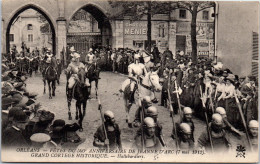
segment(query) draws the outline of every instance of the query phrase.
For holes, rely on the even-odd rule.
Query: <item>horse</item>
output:
[[[155,99],[154,91],[156,91],[158,92],[162,90],[162,87],[159,82],[159,77],[156,70],[155,72],[151,72],[147,73],[145,77],[139,80],[141,82],[137,82],[137,90],[140,98],[147,96],[150,96],[152,100],[154,97]],[[128,124],[130,109],[132,105],[133,104],[129,103],[130,91],[130,79],[126,79],[123,83],[122,85],[123,97],[125,107],[126,115],[126,121]]]
[[[72,89],[72,94],[69,94],[68,87],[68,80],[71,74],[69,72],[67,75],[67,84],[66,89],[68,108],[68,112],[69,120],[72,120],[71,112],[70,110],[71,104],[71,100],[74,99],[76,100],[76,114],[75,118],[77,121],[79,117],[80,132],[81,131],[83,130],[82,126],[82,122],[86,112],[86,107],[89,94],[88,89],[88,88],[85,84],[86,79],[87,81],[86,75],[85,68],[80,68],[77,75],[78,75],[78,81],[77,79]],[[82,113],[81,106],[83,107],[83,111]],[[79,112],[79,116],[78,114]]]
[[[95,85],[96,97],[97,100],[98,93],[97,90],[98,92],[98,83],[99,77],[97,75],[96,71],[100,71],[96,68],[98,68],[97,65],[97,63],[95,63],[90,65],[86,67],[85,68],[86,76],[89,80],[90,85],[90,89],[89,92],[91,96],[91,92],[92,84],[91,86],[92,81],[95,81]]]
[[[46,81],[47,81],[49,89],[49,99],[52,99],[52,96],[55,96],[56,83],[57,77],[57,73],[55,69],[52,65],[48,65],[50,66],[47,66],[45,70],[42,73],[44,85],[44,92],[43,92],[45,95],[46,91]]]

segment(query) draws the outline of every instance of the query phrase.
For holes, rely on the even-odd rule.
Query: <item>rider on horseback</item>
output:
[[[71,96],[72,96],[72,91],[73,91],[72,89],[75,83],[79,80],[78,76],[78,72],[80,68],[83,68],[84,70],[85,67],[83,63],[78,60],[80,60],[80,56],[77,52],[73,53],[73,57],[70,64],[69,64],[67,69],[65,71],[66,74],[70,72],[71,74],[71,75],[68,81],[68,95]],[[86,86],[90,86],[90,85],[86,79]]]
[[[93,52],[93,50],[94,49],[90,48],[85,60],[87,68],[89,69],[91,66],[94,66],[95,70],[95,74],[98,79],[100,79],[99,76],[99,71],[100,73],[99,69],[100,70],[97,65],[97,58]]]
[[[129,75],[128,76],[130,80],[130,90],[129,103],[133,103],[134,101],[134,89],[136,85],[138,78],[142,78],[142,77],[146,76],[147,72],[147,71],[144,64],[140,63],[140,56],[138,53],[134,55],[134,63],[130,64],[128,67],[128,71]]]

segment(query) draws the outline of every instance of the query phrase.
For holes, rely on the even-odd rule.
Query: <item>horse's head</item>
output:
[[[85,68],[79,68],[78,75],[79,81],[81,85],[84,85],[85,84],[86,76]]]
[[[160,84],[160,79],[157,73],[157,71],[153,71],[155,72],[150,72],[148,76],[149,76],[150,82],[152,87],[157,91],[161,91],[162,90],[162,86]]]

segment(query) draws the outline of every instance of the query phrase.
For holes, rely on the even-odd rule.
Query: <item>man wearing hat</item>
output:
[[[65,131],[64,129],[65,125],[65,121],[61,119],[58,119],[54,121],[50,128],[50,134],[49,132],[51,139],[52,140],[50,140],[46,143],[45,143],[43,147],[52,148],[54,148],[61,144],[65,136]]]
[[[246,83],[240,87],[242,88],[240,90],[243,96],[243,108],[245,112],[245,117],[247,122],[250,122],[248,121],[253,119],[257,120],[258,118],[258,103],[257,89],[255,85],[256,83],[256,77],[254,76],[249,76],[248,78],[248,82],[244,82]]]
[[[121,134],[118,124],[115,121],[113,112],[109,111],[105,111],[104,116],[105,121],[104,124],[107,136],[107,138],[106,139],[105,132],[103,126],[104,125],[99,126],[97,130],[94,135],[94,139],[93,144],[95,147],[103,148],[107,148],[107,145],[109,145],[109,149],[112,150],[117,150],[117,149],[121,150],[122,148],[120,133]]]
[[[12,126],[8,128],[3,131],[2,141],[2,145],[8,147],[27,147],[29,146],[28,141],[27,143],[25,136],[24,138],[23,131],[24,131],[28,121],[28,116],[21,110],[17,110],[14,114],[13,118],[13,122]]]
[[[77,54],[75,49],[73,45],[70,49],[71,55],[70,53],[71,59],[71,61],[75,60],[75,55]]]

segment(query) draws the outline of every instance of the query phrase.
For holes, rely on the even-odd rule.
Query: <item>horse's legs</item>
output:
[[[124,99],[125,104],[126,118],[126,123],[128,123],[129,119],[129,112],[131,107],[131,103],[130,105],[128,101],[125,97]]]
[[[76,102],[76,114],[75,118],[77,121],[79,117],[78,114],[79,110],[81,107],[80,108],[80,103],[78,99]]]
[[[82,125],[83,119],[83,115],[81,109],[81,101],[79,100],[77,100],[76,105],[77,103],[76,107],[77,106],[79,113],[79,122],[78,122],[80,126],[80,127],[79,131],[83,131]]]
[[[48,80],[47,79],[49,90],[49,99],[52,99],[51,92],[52,88],[50,83],[52,82]]]
[[[47,93],[46,92],[46,80],[45,79],[43,80],[44,84],[44,90],[43,94]]]
[[[56,83],[55,79],[53,82],[52,80],[52,96],[55,96]]]
[[[96,98],[97,100],[98,92],[98,80],[99,79],[95,80],[95,88],[96,94]]]
[[[69,95],[69,91],[67,90],[69,90],[68,86],[68,82],[67,81],[66,87],[66,91],[68,106],[68,114],[69,118],[67,119],[72,120],[71,111],[70,110],[72,98],[73,97]]]
[[[83,119],[85,117],[86,111],[86,107],[87,101],[83,101]]]

